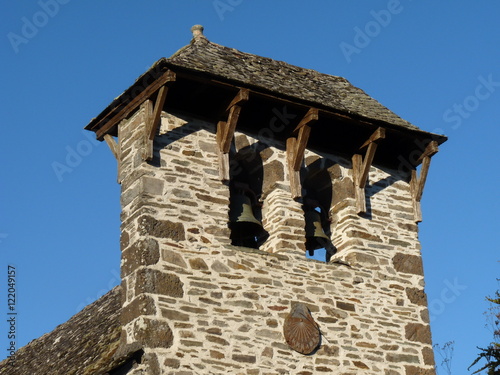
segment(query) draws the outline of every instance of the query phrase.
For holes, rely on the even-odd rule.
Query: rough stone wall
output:
[[[123,350],[144,349],[143,361],[129,374],[314,374],[318,373],[408,375],[434,374],[434,362],[419,246],[408,183],[395,171],[372,167],[367,190],[368,212],[365,216],[356,215],[350,161],[331,155],[322,155],[306,150],[306,167],[320,159],[328,159],[327,172],[331,179],[332,203],[330,209],[332,241],[339,251],[329,263],[305,259],[304,219],[301,204],[292,200],[287,185],[286,156],[282,145],[268,139],[266,148],[257,148],[263,165],[262,204],[263,225],[270,237],[258,250],[230,245],[228,224],[229,186],[219,181],[215,134],[215,125],[186,117],[163,113],[160,134],[155,140],[155,158],[148,164],[141,159],[144,112],[143,108],[119,126],[120,157],[119,176],[122,186],[122,285],[124,292],[121,339]],[[293,301],[307,304],[323,335],[320,349],[311,355],[302,355],[289,348],[283,337],[283,323]],[[252,136],[236,133],[237,150],[257,142]]]

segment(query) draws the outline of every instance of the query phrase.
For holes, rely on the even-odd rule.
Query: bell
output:
[[[242,193],[237,193],[231,198],[230,209],[230,217],[231,239],[235,240],[254,239],[261,233],[263,229],[260,221],[256,219],[253,213],[251,199],[246,195]]]
[[[305,228],[306,234],[306,248],[311,256],[314,254],[314,250],[327,247],[329,243],[330,239],[325,233],[323,229],[320,214],[319,212],[313,209],[311,209],[306,211],[305,216],[305,220],[306,224]]]

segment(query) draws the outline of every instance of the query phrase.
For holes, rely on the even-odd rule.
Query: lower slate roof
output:
[[[7,359],[0,363],[0,375],[31,375],[35,374],[66,375],[86,375],[103,374],[120,364],[113,357],[118,347],[121,329],[119,318],[121,303],[121,287],[117,286],[97,301],[88,306],[52,331],[31,342],[16,352],[16,362],[14,367]]]

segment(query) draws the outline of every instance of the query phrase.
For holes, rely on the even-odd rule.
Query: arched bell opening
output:
[[[327,159],[318,159],[305,168],[303,187],[305,191],[303,202],[306,238],[305,237],[306,257],[308,258],[328,262],[333,254],[335,254],[336,249],[331,239],[329,212],[332,200],[332,183],[330,175],[327,169],[334,164]]]
[[[258,249],[263,242],[268,238],[268,233],[263,229],[262,220],[261,204],[258,199],[262,193],[262,180],[263,172],[262,161],[259,154],[249,146],[242,149],[231,158],[230,202],[229,209],[229,227],[231,231],[230,239],[232,245],[248,247]]]

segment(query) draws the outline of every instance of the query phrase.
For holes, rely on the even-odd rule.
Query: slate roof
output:
[[[440,144],[446,141],[447,137],[426,132],[400,117],[371,97],[362,90],[352,85],[347,79],[296,66],[269,58],[243,52],[211,42],[200,32],[197,36],[195,32],[190,44],[182,48],[169,58],[162,58],[155,62],[151,68],[137,79],[135,83],[109,104],[107,108],[87,125],[85,129],[97,132],[103,124],[101,120],[111,117],[133,97],[137,95],[153,77],[157,77],[157,73],[163,69],[170,69],[176,72],[180,70],[193,74],[200,75],[236,86],[249,88],[275,96],[320,109],[346,115],[352,118],[373,123],[376,127],[381,126],[404,132],[419,133],[423,137],[434,139]]]
[[[0,375],[33,375],[37,374],[50,375],[91,375],[103,374],[119,364],[113,357],[118,347],[121,328],[119,317],[121,302],[121,287],[117,286],[94,303],[86,307],[67,321],[57,327],[52,331],[31,342],[17,351],[15,368],[10,364],[8,359],[0,363]]]
[[[329,109],[374,120],[382,121],[405,128],[415,130],[419,128],[404,120],[344,78],[317,72],[317,71],[296,66],[280,61],[243,52],[211,42],[203,36],[194,37],[190,44],[180,50],[168,59],[160,59],[157,63],[164,63],[171,67],[179,67],[212,75],[248,87],[253,87],[266,90],[277,95],[282,95]]]

